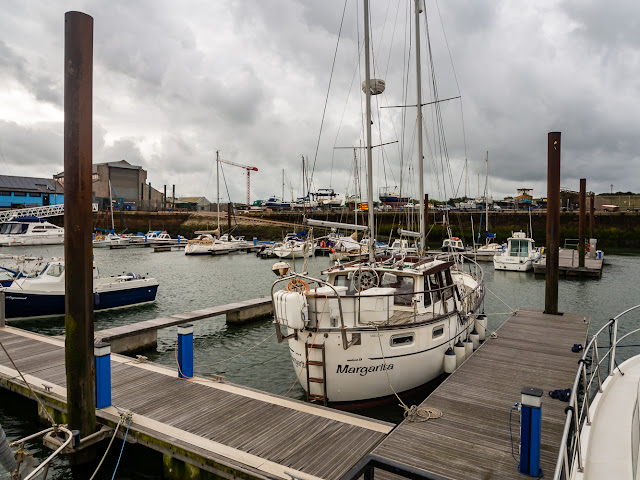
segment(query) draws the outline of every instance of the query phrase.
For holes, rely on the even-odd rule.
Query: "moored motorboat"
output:
[[[65,265],[63,260],[51,260],[37,275],[15,279],[11,285],[3,289],[5,294],[5,314],[8,319],[62,315],[65,313]],[[131,273],[110,277],[100,277],[98,270],[94,263],[93,270],[93,280],[94,310],[101,310],[138,305],[155,301],[158,283],[154,278],[150,278]]]
[[[0,246],[50,245],[64,243],[64,228],[54,225],[40,217],[15,217],[10,220],[0,224]]]
[[[128,237],[115,234],[115,233],[110,232],[105,235],[94,235],[93,239],[92,244],[94,248],[108,248],[114,245],[121,245],[119,246],[127,245],[131,242]]]
[[[441,251],[450,253],[455,252],[460,253],[465,251],[464,245],[462,241],[459,237],[451,237],[449,238],[445,238],[441,247]]]
[[[537,261],[541,256],[541,250],[535,247],[535,243],[533,239],[527,237],[525,233],[521,231],[519,232],[513,232],[511,237],[508,238],[506,248],[500,254],[496,254],[493,258],[495,270],[520,271],[527,271],[533,269],[533,262]]]

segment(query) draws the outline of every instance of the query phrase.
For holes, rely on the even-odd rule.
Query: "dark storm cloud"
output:
[[[316,189],[331,186],[341,193],[352,183],[353,151],[333,149],[363,142],[361,77],[365,72],[357,51],[362,42],[362,2],[348,2],[333,72],[332,64],[345,3],[289,0],[226,2],[111,1],[47,2],[1,3],[0,9],[5,26],[0,44],[0,79],[6,87],[0,108],[0,147],[12,175],[42,174],[50,162],[62,166],[62,122],[51,120],[62,116],[64,33],[64,11],[80,10],[94,16],[94,161],[127,160],[147,168],[152,185],[175,184],[182,195],[215,195],[211,173],[216,149],[226,159],[260,168],[252,177],[252,199],[282,192],[282,169],[287,177],[285,195],[290,196],[289,182],[301,196],[301,154],[310,157]],[[461,94],[463,99],[441,104],[452,174],[445,175],[447,193],[458,185],[466,157],[472,186],[485,171],[484,157],[487,150],[493,196],[513,195],[517,187],[531,186],[538,197],[546,193],[546,140],[549,130],[563,132],[562,186],[577,188],[578,178],[587,177],[589,189],[608,192],[610,183],[623,190],[636,190],[640,173],[637,99],[640,64],[639,5],[626,1],[607,4],[591,1],[493,2],[427,0],[428,24],[440,99]],[[387,91],[376,99],[375,107],[415,102],[415,65],[402,41],[413,31],[406,1],[371,2],[374,75],[387,79]],[[400,151],[404,145],[404,181],[416,182],[415,111],[406,113],[407,132],[403,134],[401,110],[374,109],[374,143],[399,141],[375,152],[375,187],[400,182]],[[428,134],[426,175],[432,198],[445,187],[435,184],[435,174],[447,160],[439,156],[432,107],[424,107],[425,129]],[[227,183],[233,199],[245,199],[245,173],[236,167],[224,167]],[[423,62],[424,98],[431,100],[429,62]]]

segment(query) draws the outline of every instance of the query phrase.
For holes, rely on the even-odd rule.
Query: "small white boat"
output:
[[[130,243],[129,238],[125,236],[121,236],[110,232],[105,235],[95,235],[92,242],[94,248],[107,248],[113,245],[127,245]]]
[[[212,249],[218,240],[214,236],[210,234],[200,234],[195,239],[189,240],[185,249],[185,255],[210,255]]]
[[[9,287],[4,288],[6,316],[9,319],[63,315],[65,311],[65,266],[64,261],[58,259],[49,261],[37,275],[15,279]],[[118,308],[153,302],[157,294],[158,282],[153,278],[148,278],[132,273],[128,273],[118,276],[100,278],[98,269],[94,263],[93,271],[94,310],[100,310]]]
[[[387,250],[390,255],[413,256],[418,254],[418,247],[416,243],[410,244],[407,239],[395,239],[392,244]]]
[[[541,257],[541,250],[535,247],[535,243],[533,239],[527,237],[525,233],[521,231],[512,233],[512,237],[508,237],[507,246],[501,254],[496,254],[493,258],[495,270],[520,271],[527,271],[533,269],[533,263]]]
[[[310,240],[301,241],[299,240],[290,239],[275,245],[273,249],[276,256],[280,258],[302,258],[305,256],[312,256],[315,252],[316,244]]]
[[[64,228],[56,226],[41,218],[35,217],[15,217],[8,221],[0,223],[0,246],[45,245],[64,244]]]
[[[557,458],[555,474],[548,478],[574,480],[636,480],[640,473],[640,397],[640,354],[623,361],[619,358],[629,351],[620,347],[633,347],[637,342],[640,304],[623,312],[607,322],[592,338],[585,348],[578,346],[583,352],[568,400],[562,442]],[[624,319],[625,325],[620,325],[623,315],[632,314]]]
[[[460,252],[460,253],[465,251],[464,245],[462,241],[459,237],[452,237],[444,239],[441,249],[442,252]]]

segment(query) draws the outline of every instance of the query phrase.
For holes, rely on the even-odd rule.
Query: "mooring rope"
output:
[[[113,442],[116,437],[119,427],[123,424],[126,419],[131,419],[133,414],[131,411],[128,410],[120,413],[120,419],[112,436],[108,446],[104,453],[104,454],[90,479],[88,480],[93,480],[97,474],[105,459],[111,447]]]
[[[518,309],[514,309],[503,300],[496,294],[489,289],[485,283],[484,288],[503,304],[510,310],[512,315],[517,315],[518,311]]]
[[[392,391],[400,403],[399,405],[404,409],[404,418],[411,422],[423,422],[433,418],[433,419],[443,417],[443,412],[436,408],[432,407],[420,407],[416,405],[409,407],[403,402],[393,387],[391,382],[386,360],[384,354],[379,330],[377,325],[373,323],[368,324],[376,328],[377,335],[379,342],[388,383]]]
[[[272,337],[276,334],[275,330],[274,332],[255,345],[246,350],[226,359],[222,360],[209,364],[202,365],[198,365],[197,368],[201,368],[213,366],[223,363],[227,362],[243,355],[251,351],[259,346]]]

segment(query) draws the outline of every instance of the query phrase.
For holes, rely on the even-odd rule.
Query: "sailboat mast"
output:
[[[420,236],[420,248],[421,252],[426,252],[426,247],[425,217],[424,198],[423,148],[422,108],[421,87],[420,38],[420,26],[419,22],[420,4],[420,0],[415,0],[415,19],[416,51],[417,112],[418,162],[419,190],[419,206]]]
[[[282,169],[282,200],[283,204],[284,202],[285,194],[284,196],[285,182],[284,177],[285,173],[284,169]]]
[[[486,153],[486,169],[485,190],[485,195],[484,200],[486,207],[486,219],[485,232],[488,233],[489,231],[489,222],[488,218],[489,210],[489,206],[487,198],[488,192],[488,150]]]
[[[364,0],[364,32],[365,66],[366,86],[365,90],[366,96],[366,128],[367,142],[366,146],[367,158],[367,171],[368,209],[369,239],[370,245],[373,245],[374,233],[374,217],[373,194],[372,166],[371,133],[371,86],[370,63],[369,40],[370,33],[369,30],[369,0]],[[374,262],[375,258],[374,249],[369,247],[369,261]]]
[[[217,149],[216,153],[216,157],[217,175],[216,180],[217,178],[217,225],[218,231],[220,228],[220,204],[219,183],[219,167],[220,164],[219,159],[219,152]]]

